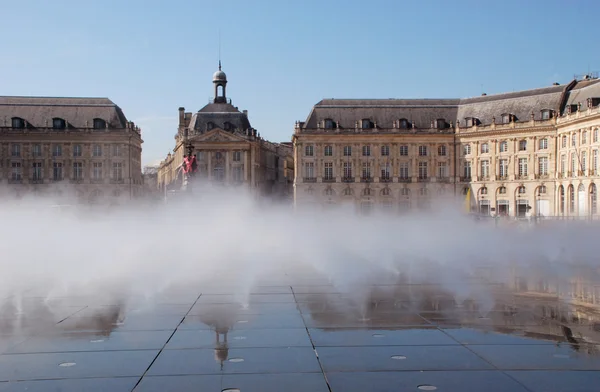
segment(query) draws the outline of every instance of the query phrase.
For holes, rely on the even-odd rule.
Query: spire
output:
[[[221,71],[221,61],[219,58],[219,63],[218,70]]]

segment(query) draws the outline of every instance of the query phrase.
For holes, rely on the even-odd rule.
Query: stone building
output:
[[[468,200],[472,210],[487,214],[498,214],[512,216],[597,216],[598,159],[600,119],[600,80],[589,75],[566,84],[518,92],[463,99],[399,99],[379,100],[326,99],[316,104],[305,122],[297,122],[293,138],[295,163],[294,194],[296,205],[313,204],[336,205],[348,203],[366,212],[376,208],[392,211],[427,210],[445,200]]]
[[[6,197],[21,197],[27,195],[47,196],[64,200],[69,198],[73,202],[95,202],[118,203],[138,196],[142,186],[141,159],[142,141],[140,129],[132,122],[128,121],[120,108],[108,98],[0,97],[0,192]]]
[[[286,143],[273,143],[261,138],[259,133],[250,124],[247,111],[239,111],[226,96],[227,77],[219,64],[219,70],[213,74],[214,100],[195,113],[186,112],[183,107],[179,108],[179,122],[174,149],[160,165],[158,171],[158,185],[162,190],[181,189],[183,181],[179,168],[182,163],[185,154],[196,154],[198,162],[198,178],[203,178],[217,184],[225,184],[233,186],[244,185],[249,186],[257,194],[292,198],[293,157],[291,145]]]

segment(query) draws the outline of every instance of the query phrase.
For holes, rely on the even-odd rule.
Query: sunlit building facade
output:
[[[127,120],[121,109],[108,98],[0,97],[0,191],[5,197],[46,196],[59,200],[82,203],[121,203],[139,196],[142,186],[141,157],[142,145],[141,130],[132,122]]]
[[[296,123],[293,137],[295,166],[294,197],[295,205],[354,205],[363,213],[379,209],[392,212],[402,212],[435,208],[443,200],[465,200],[471,210],[487,215],[526,217],[535,216],[593,217],[598,215],[597,202],[598,161],[600,118],[600,81],[592,74],[566,84],[518,92],[463,99],[407,99],[365,100],[327,99],[316,104],[305,121]]]

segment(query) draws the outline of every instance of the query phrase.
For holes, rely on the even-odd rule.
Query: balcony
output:
[[[430,182],[431,179],[428,177],[418,177],[417,180],[418,182],[422,183],[426,182]]]
[[[110,183],[113,184],[124,184],[125,182],[126,181],[122,178],[119,178],[115,179],[110,179]]]
[[[23,182],[22,179],[23,178],[10,178],[9,180],[8,178],[8,183],[11,184],[21,184]]]
[[[104,179],[100,178],[95,178],[91,180],[91,183],[94,184],[102,184],[104,183]]]
[[[316,183],[316,177],[304,177],[303,180],[304,183]]]
[[[439,183],[448,183],[450,182],[450,178],[448,177],[437,177],[436,181]]]
[[[477,177],[477,181],[489,181],[490,179],[490,177],[486,175],[487,176],[479,176]]]
[[[508,176],[506,175],[499,175],[495,177],[497,181],[506,181],[508,180]]]
[[[381,177],[379,178],[379,182],[384,183],[390,183],[392,182],[392,178],[388,176],[384,176],[386,177]]]
[[[43,184],[44,182],[43,178],[34,178],[30,180],[30,183],[33,184]]]
[[[70,178],[70,183],[75,184],[81,184],[85,181],[84,180],[83,178],[72,178],[71,180]]]
[[[460,177],[460,181],[463,182],[471,182],[471,176],[463,176],[465,177]]]
[[[347,183],[351,183],[355,182],[355,178],[353,177],[343,177],[342,180],[342,182]]]
[[[535,175],[535,179],[548,179],[549,177],[550,176],[546,173],[547,174],[537,174]]]
[[[373,182],[373,178],[371,177],[361,177],[361,179],[360,179],[362,183],[369,183]]]
[[[332,183],[336,182],[336,178],[334,177],[323,177],[322,181],[325,183]]]
[[[412,182],[412,178],[410,177],[399,177],[398,182],[403,183],[410,183]]]
[[[516,180],[525,180],[529,179],[529,178],[528,174],[517,174],[515,177]]]

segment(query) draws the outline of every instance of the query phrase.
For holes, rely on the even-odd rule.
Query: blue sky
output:
[[[211,75],[217,68],[220,31],[222,68],[228,75],[228,95],[239,108],[248,110],[251,123],[266,138],[273,141],[290,141],[295,120],[304,120],[315,103],[324,98],[428,98],[465,97],[547,86],[554,82],[566,83],[576,74],[600,70],[600,38],[597,27],[600,3],[594,0],[504,1],[437,0],[299,1],[107,0],[0,0],[2,4],[0,71],[2,95],[84,96],[109,97],[123,109],[127,117],[142,127],[144,142],[143,164],[158,162],[173,148],[177,122],[177,108],[183,105],[187,111],[198,111],[212,95]]]

